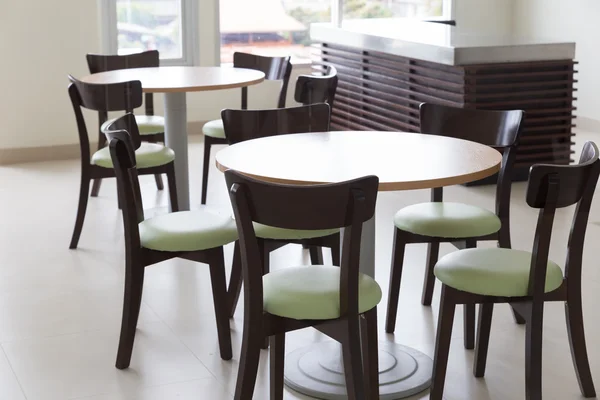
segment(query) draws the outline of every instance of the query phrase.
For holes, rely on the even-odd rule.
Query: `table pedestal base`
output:
[[[285,374],[285,384],[294,390],[307,395],[321,399],[332,400],[347,399],[346,388],[340,345],[336,342],[328,341],[319,344],[301,348],[286,355]],[[424,354],[414,349],[391,342],[381,341],[379,345],[379,370],[380,398],[383,400],[400,399],[408,397],[427,389],[431,385],[432,360]]]

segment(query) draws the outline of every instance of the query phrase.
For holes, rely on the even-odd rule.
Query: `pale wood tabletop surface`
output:
[[[232,169],[262,180],[281,183],[304,184],[333,183],[368,175],[377,175],[380,180],[379,190],[386,191],[432,188],[467,183],[488,177],[499,171],[502,157],[498,151],[490,147],[472,142],[439,136],[398,132],[360,131],[342,131],[283,135],[245,141],[231,146],[218,152],[216,156],[217,167],[222,171]]]
[[[195,67],[173,66],[171,67],[136,68],[104,72],[85,76],[81,80],[88,83],[108,84],[136,80],[141,81],[144,92],[188,92],[217,90],[242,87],[257,84],[264,80],[264,72],[249,69],[226,67]]]

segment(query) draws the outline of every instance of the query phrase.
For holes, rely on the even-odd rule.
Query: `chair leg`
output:
[[[269,244],[267,240],[261,240],[260,245],[262,248],[263,260],[263,273],[265,274],[269,273],[270,269],[270,254],[271,250]],[[265,337],[261,345],[261,349],[269,349],[269,337]]]
[[[399,292],[401,284],[401,279],[404,255],[406,244],[402,237],[401,231],[394,227],[394,241],[393,256],[391,264],[389,284],[388,299],[386,321],[386,333],[393,333],[395,329],[399,297]]]
[[[208,136],[204,135],[204,151],[202,171],[201,199],[201,204],[206,204],[207,195],[207,191],[209,171],[210,155],[211,155],[212,139]]]
[[[361,354],[360,331],[360,322],[358,317],[353,318],[348,318],[347,323],[347,331],[344,340],[342,340],[342,352],[348,400],[365,400],[365,389],[363,371],[362,366],[363,366]]]
[[[127,265],[122,320],[116,363],[116,368],[121,369],[129,368],[133,348],[138,318],[141,305],[144,277],[144,267],[138,264],[136,265]]]
[[[270,400],[283,400],[284,388],[284,367],[285,345],[285,333],[280,333],[270,337],[270,367]]]
[[[526,322],[525,318],[518,313],[516,309],[513,308],[511,304],[511,309],[513,317],[514,320],[516,324],[520,325],[524,325]]]
[[[167,178],[169,190],[169,195],[171,207],[171,212],[178,212],[179,210],[178,198],[177,193],[176,180],[174,163],[167,166]]]
[[[161,175],[160,174],[156,174],[154,175],[157,188],[157,190],[161,191],[164,190],[164,186]]]
[[[572,358],[581,392],[584,397],[589,398],[596,397],[596,394],[590,370],[586,345],[580,292],[571,296],[571,292],[569,295],[569,301],[565,303],[565,310],[569,340]]]
[[[335,266],[340,266],[341,260],[341,247],[340,245],[341,235],[339,234],[334,237],[334,238],[331,242],[330,246],[332,257],[332,264]]]
[[[377,317],[377,307],[363,314],[361,329],[361,340],[363,363],[363,369],[365,378],[366,400],[372,400],[379,399],[379,382],[378,359]]]
[[[91,197],[96,197],[98,196],[102,181],[102,179],[101,178],[97,178],[93,180],[93,181],[91,193]]]
[[[77,212],[75,224],[74,229],[69,247],[71,249],[77,248],[79,239],[81,234],[86,212],[89,194],[90,179],[86,172],[82,172],[80,187],[79,199]]]
[[[443,285],[440,303],[440,310],[438,316],[438,324],[435,349],[433,365],[432,385],[430,395],[430,400],[442,400],[449,354],[455,310],[455,304],[452,296],[451,289]]]
[[[475,346],[475,329],[476,309],[475,304],[463,304],[463,331],[464,345],[465,349],[472,350]],[[466,242],[466,248],[477,248],[477,242],[473,240],[468,239]]]
[[[310,245],[309,248],[309,252],[312,266],[313,265],[323,265],[323,254],[322,247],[318,246]]]
[[[230,360],[232,357],[232,352],[231,335],[229,322],[227,289],[226,282],[223,248],[221,247],[212,251],[210,263],[209,265],[215,313],[221,358],[224,360]]]
[[[479,316],[477,334],[477,338],[473,371],[474,376],[478,378],[484,377],[485,373],[488,350],[493,312],[494,303],[487,303],[479,305]]]
[[[543,317],[544,305],[543,301],[533,301],[530,308],[530,314],[526,326],[526,375],[525,373],[526,400],[542,400],[542,349],[543,327]]]
[[[233,318],[237,305],[241,291],[242,283],[242,270],[241,253],[240,246],[238,241],[235,242],[232,266],[228,290],[228,303],[229,317]]]
[[[464,339],[464,345],[465,349],[470,350],[475,349],[475,323],[476,313],[475,304],[463,304],[463,317]]]
[[[245,302],[243,335],[239,366],[234,399],[237,400],[252,400],[257,376],[260,357],[260,350],[264,335],[262,329],[258,328],[262,325],[260,319],[263,311],[259,309],[251,309],[252,305]]]
[[[432,302],[432,299],[435,281],[435,277],[433,271],[434,268],[439,256],[439,243],[428,243],[428,251],[426,267],[423,290],[422,295],[422,304],[426,306],[430,306]]]

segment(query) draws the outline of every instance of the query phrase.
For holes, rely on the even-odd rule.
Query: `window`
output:
[[[310,62],[310,23],[331,22],[331,8],[337,8],[339,4],[343,7],[343,19],[388,18],[413,18],[450,17],[450,0],[220,0],[221,63],[231,63],[234,52],[239,51],[271,56],[291,55],[294,62]]]
[[[193,65],[196,60],[196,21],[197,11],[195,7],[196,0],[102,0],[103,9],[103,21],[105,44],[105,52],[112,54],[130,54],[155,49],[159,51],[162,65]]]

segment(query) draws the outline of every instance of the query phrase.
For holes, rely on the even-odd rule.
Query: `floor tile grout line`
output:
[[[4,356],[9,366],[18,385],[25,400],[29,399],[28,398],[17,374],[4,348],[4,345],[0,345],[1,350],[2,348],[2,353]]]

